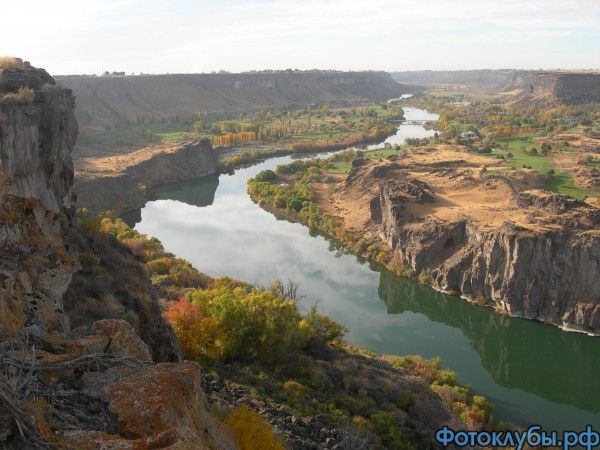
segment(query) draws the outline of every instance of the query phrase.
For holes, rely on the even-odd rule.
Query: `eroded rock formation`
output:
[[[82,164],[91,168],[90,172],[80,171],[73,189],[77,196],[78,207],[85,207],[92,211],[122,211],[140,208],[147,199],[147,189],[157,185],[193,179],[220,172],[218,158],[208,139],[203,139],[181,144],[170,144],[145,148],[126,155],[102,158],[96,158]]]
[[[426,152],[418,157],[419,165],[410,156],[393,162],[377,162],[353,168],[345,183],[340,184],[336,197],[343,205],[362,197],[370,213],[370,229],[385,241],[394,252],[396,262],[427,279],[438,289],[457,293],[471,300],[489,305],[510,314],[600,334],[600,210],[580,201],[545,191],[532,189],[516,192],[497,179],[476,176],[475,160],[450,168],[441,168],[433,151]]]

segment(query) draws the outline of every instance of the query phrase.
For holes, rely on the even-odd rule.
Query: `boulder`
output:
[[[106,352],[115,356],[131,356],[143,362],[152,362],[149,348],[135,332],[132,326],[124,320],[112,319],[106,319],[95,322],[90,329],[95,334],[108,337],[109,342],[107,347]]]

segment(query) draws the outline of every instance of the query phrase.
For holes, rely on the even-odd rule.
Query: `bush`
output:
[[[1,100],[5,103],[22,104],[28,104],[33,102],[34,98],[34,93],[33,89],[25,87],[20,87],[16,93],[9,93],[5,95]]]
[[[398,421],[394,416],[394,415],[388,412],[381,411],[376,413],[371,416],[370,421],[372,430],[379,437],[386,448],[391,450],[402,449],[402,450],[412,448],[401,431],[398,425]]]
[[[272,182],[277,179],[277,176],[275,172],[271,170],[265,170],[256,175],[254,179],[259,182]]]
[[[316,349],[324,344],[332,341],[341,339],[347,331],[345,327],[326,316],[318,313],[316,306],[312,306],[305,318],[300,322],[299,327],[305,331],[307,340],[307,345],[309,348]]]
[[[272,426],[258,413],[250,409],[244,405],[240,405],[233,410],[227,418],[225,422],[233,429],[237,444],[241,450],[285,450],[282,442],[274,435]]]
[[[431,281],[431,277],[425,272],[420,272],[417,278],[418,283],[423,284],[429,284]]]
[[[317,313],[314,307],[305,318],[299,313],[296,302],[282,293],[279,283],[269,290],[259,288],[227,278],[216,280],[208,289],[194,289],[189,292],[187,298],[170,307],[166,316],[175,329],[179,338],[190,343],[189,348],[198,340],[202,341],[201,349],[205,344],[203,336],[195,337],[197,333],[202,333],[202,325],[193,324],[207,318],[211,318],[219,333],[214,332],[210,339],[216,340],[213,345],[219,348],[219,357],[228,360],[242,360],[269,363],[280,361],[306,349],[317,348],[332,340],[340,338],[345,331],[344,327]],[[202,350],[197,352],[190,351],[189,355],[195,355],[199,358],[214,359],[214,354]],[[191,307],[181,302],[187,302]]]
[[[224,332],[214,319],[203,314],[199,306],[191,303],[186,299],[181,299],[170,304],[165,312],[165,317],[173,328],[177,336],[183,352],[186,358],[196,360],[216,359],[220,357],[222,349],[222,342],[224,342],[226,337]]]

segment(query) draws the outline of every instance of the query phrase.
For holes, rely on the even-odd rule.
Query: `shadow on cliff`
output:
[[[389,314],[397,314],[407,311],[424,314],[431,320],[460,329],[480,356],[483,365],[497,383],[505,387],[521,389],[552,401],[571,405],[593,412],[600,412],[600,392],[583,388],[600,372],[600,361],[597,357],[598,343],[595,339],[582,335],[573,336],[551,326],[540,324],[533,324],[529,321],[499,315],[489,308],[475,307],[465,301],[433,291],[430,287],[418,284],[411,280],[400,278],[385,270],[380,269],[379,297],[386,303]],[[560,361],[555,355],[561,355]]]

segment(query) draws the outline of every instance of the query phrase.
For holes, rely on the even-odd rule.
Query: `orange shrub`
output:
[[[284,450],[284,447],[279,439],[274,435],[272,427],[262,416],[244,405],[240,405],[233,410],[225,421],[233,430],[237,443],[241,450]]]
[[[186,299],[180,299],[179,301],[171,303],[167,308],[165,312],[165,317],[173,328],[177,336],[184,354],[186,358],[195,360],[212,359],[216,359],[220,356],[222,345],[226,338],[226,334],[218,324],[212,317],[203,315],[200,306],[191,303]]]

